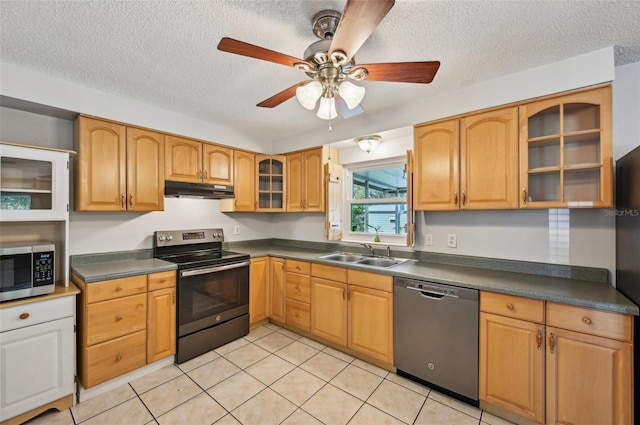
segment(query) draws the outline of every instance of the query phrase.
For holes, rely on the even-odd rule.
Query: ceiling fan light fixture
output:
[[[296,97],[300,104],[305,108],[312,111],[315,107],[318,100],[321,96],[323,92],[322,84],[318,81],[313,81],[309,83],[301,86],[296,89]]]
[[[328,120],[330,119],[334,119],[337,117],[337,113],[335,103],[335,97],[322,97],[320,100],[320,104],[317,112],[317,116],[322,119]]]
[[[369,136],[360,137],[355,139],[355,143],[364,151],[369,154],[381,141],[382,137],[378,135],[371,135]]]
[[[365,88],[357,86],[347,81],[343,81],[340,85],[338,91],[340,95],[344,100],[347,105],[348,109],[351,110],[358,106],[362,100],[365,94]]]

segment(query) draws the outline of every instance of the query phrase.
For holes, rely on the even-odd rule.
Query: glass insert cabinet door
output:
[[[611,86],[527,104],[520,107],[520,176],[521,190],[520,207],[526,208],[581,207],[602,208],[611,207],[613,203],[612,176],[612,149]]]
[[[0,221],[59,220],[65,220],[68,216],[69,152],[4,144],[0,144]]]
[[[277,156],[268,156],[256,155],[257,199],[257,211],[285,211],[285,171],[286,157],[281,155]]]

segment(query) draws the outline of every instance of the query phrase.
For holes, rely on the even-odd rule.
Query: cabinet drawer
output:
[[[548,302],[547,305],[547,325],[603,337],[624,341],[631,342],[632,338],[632,316],[588,308]]]
[[[347,281],[347,268],[327,266],[320,264],[312,264],[311,268],[311,272],[312,276],[318,277],[330,280],[338,281],[343,283]]]
[[[286,261],[286,272],[293,272],[298,273],[305,274],[309,275],[311,270],[311,263],[307,262],[288,259]]]
[[[288,298],[307,303],[310,303],[310,276],[301,275],[294,273],[286,273],[286,298]]]
[[[85,285],[86,295],[86,303],[91,303],[114,299],[136,294],[146,293],[147,289],[147,275],[135,276],[99,282],[91,283]]]
[[[532,322],[544,323],[544,301],[505,294],[500,294],[481,291],[480,296],[480,311],[515,318]]]
[[[286,323],[292,326],[297,327],[310,333],[310,325],[311,321],[310,310],[310,305],[293,300],[287,299],[286,302]]]
[[[388,292],[392,292],[393,288],[393,280],[392,276],[380,274],[358,271],[349,269],[347,272],[347,282],[350,284],[368,288],[380,290]]]
[[[147,298],[146,293],[120,299],[91,304],[86,307],[86,317],[83,326],[85,330],[85,343],[87,346],[102,342],[138,331],[146,329]]]
[[[86,348],[84,351],[82,370],[82,382],[84,387],[88,388],[146,365],[146,331],[139,332]]]
[[[156,273],[148,274],[148,291],[152,291],[160,289],[168,288],[176,286],[176,270],[171,270],[173,271],[168,271]]]
[[[10,307],[0,309],[0,332],[3,332],[67,317],[72,317],[74,313],[75,296],[64,297],[49,299],[31,303],[17,305]]]

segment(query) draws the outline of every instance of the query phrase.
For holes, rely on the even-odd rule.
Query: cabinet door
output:
[[[547,327],[546,383],[547,388],[546,399],[547,424],[583,424],[587,425],[628,424],[632,422],[633,411],[632,388],[632,344],[601,337],[551,327]]]
[[[255,159],[256,163],[256,176],[257,204],[256,211],[267,212],[285,212],[285,167],[286,159],[284,155],[277,156],[261,155],[257,155]]]
[[[544,325],[486,313],[480,313],[479,373],[479,398],[482,400],[536,422],[544,423]]]
[[[126,127],[122,125],[80,116],[76,123],[78,157],[76,161],[77,166],[76,181],[75,209],[81,211],[119,211],[126,210]]]
[[[460,197],[459,190],[459,120],[452,120],[434,124],[415,127],[414,132],[414,148],[415,152],[414,171],[414,210],[458,210]]]
[[[386,363],[393,364],[393,306],[392,293],[357,286],[349,285],[347,294],[348,304],[348,347]]]
[[[346,293],[347,285],[344,283],[313,277],[311,281],[311,333],[332,342],[345,346],[347,345],[347,310]]]
[[[325,212],[324,176],[322,148],[304,152],[304,175],[302,184],[304,185],[304,197],[303,208],[305,212]]]
[[[285,260],[278,258],[271,258],[271,274],[269,296],[269,317],[276,321],[285,322]]]
[[[175,354],[176,348],[176,288],[167,288],[149,292],[147,295],[148,313],[147,318],[147,364]]]
[[[74,319],[70,317],[0,333],[0,392],[0,420],[3,421],[74,393],[75,349]]]
[[[234,184],[234,177],[233,173],[234,165],[234,155],[232,149],[212,144],[202,143],[203,169],[203,179],[205,183],[212,184],[228,185],[231,186]]]
[[[287,166],[286,164],[287,172],[286,178],[287,186],[287,199],[286,203],[288,212],[299,212],[303,211],[304,190],[303,184],[304,168],[304,157],[303,153],[287,154]]]
[[[165,179],[164,166],[164,159],[165,151],[163,134],[132,127],[127,127],[127,211],[162,211],[164,207],[164,183]]]
[[[526,104],[519,108],[520,201],[520,208],[551,208],[574,207],[606,208],[613,206],[612,167],[612,129],[611,86]]]
[[[202,182],[202,143],[174,136],[166,136],[165,147],[165,179],[171,181],[191,182],[198,183]]]
[[[460,124],[460,209],[514,209],[518,207],[518,111],[516,107],[479,114],[462,118]]]
[[[255,172],[254,166],[255,154],[242,151],[235,151],[234,156],[234,177],[235,181],[234,190],[235,197],[234,204],[234,211],[255,211],[255,184],[254,180]]]
[[[249,303],[249,307],[250,325],[268,318],[268,311],[267,296],[269,272],[269,257],[251,259],[250,270]]]

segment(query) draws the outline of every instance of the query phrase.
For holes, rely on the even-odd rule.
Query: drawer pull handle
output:
[[[582,322],[588,325],[592,324],[592,320],[588,317],[587,318],[586,316],[582,318]]]
[[[116,292],[119,292],[123,290],[123,287],[121,286],[119,286],[116,288]]]
[[[523,187],[522,192],[523,190],[523,205],[527,205],[527,199],[528,199],[527,195],[527,191],[526,187]]]
[[[537,345],[537,349],[540,350],[541,350],[542,338],[542,331],[538,329],[536,339]]]
[[[299,285],[296,284],[295,287],[295,289],[299,291]]]
[[[554,353],[555,339],[554,333],[552,332],[549,337],[549,343],[550,353]]]
[[[115,357],[116,362],[118,362],[122,360],[122,356],[123,355],[119,354]]]
[[[299,313],[297,312],[293,315],[297,318],[299,318]]]
[[[20,314],[19,317],[21,320],[25,320],[29,318],[30,316],[30,314],[25,312],[25,313]]]
[[[454,192],[454,207],[457,207],[458,205],[458,193],[456,192]]]
[[[115,321],[118,322],[122,320],[123,318],[123,316],[119,315],[118,314],[115,318]]]
[[[345,296],[345,289],[343,289],[342,292],[342,298],[344,301],[346,297]]]
[[[296,266],[296,270],[298,270],[299,272],[300,268],[299,266],[298,266]]]
[[[514,305],[511,303],[509,303],[505,306],[510,310],[514,310]]]

